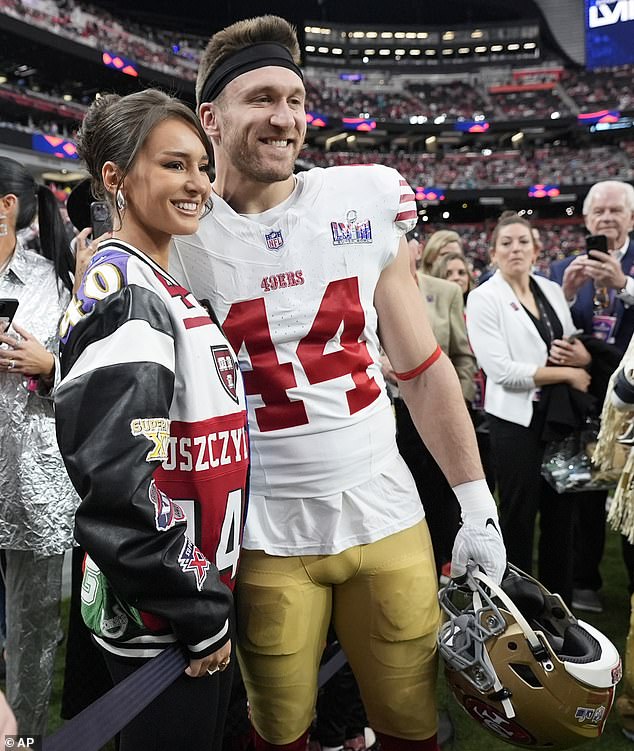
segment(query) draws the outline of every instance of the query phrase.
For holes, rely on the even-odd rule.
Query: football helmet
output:
[[[511,744],[536,748],[563,749],[601,735],[613,701],[615,686],[621,676],[621,661],[615,646],[597,629],[575,618],[557,594],[551,594],[537,581],[513,566],[509,569],[499,586],[479,570],[470,568],[464,578],[451,581],[439,594],[441,607],[448,617],[440,628],[438,642],[448,683],[455,697],[465,710],[486,729]]]

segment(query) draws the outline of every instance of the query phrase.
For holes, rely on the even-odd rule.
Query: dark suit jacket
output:
[[[595,290],[593,282],[589,280],[578,290],[575,302],[571,308],[571,312],[574,323],[587,334],[592,334],[593,303]],[[614,314],[617,320],[614,335],[615,339],[614,343],[621,353],[624,353],[634,332],[634,306],[626,308],[621,300],[617,298],[614,303]],[[562,285],[564,271],[572,261],[574,257],[569,257],[565,259],[553,262],[550,267],[550,278]],[[621,261],[621,266],[625,275],[634,276],[634,239],[632,239]]]

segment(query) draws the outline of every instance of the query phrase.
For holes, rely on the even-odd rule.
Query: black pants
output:
[[[400,399],[395,399],[394,404],[397,428],[397,445],[402,456],[413,476],[424,508],[432,542],[437,570],[439,573],[443,564],[451,560],[454,540],[460,524],[460,508],[457,500],[442,471],[421,439],[414,425],[404,402]]]
[[[119,751],[176,751],[182,749],[201,751],[221,751],[223,744],[223,731],[230,695],[235,657],[232,657],[229,667],[224,671],[200,678],[191,678],[184,674],[173,683],[121,731],[119,738]],[[119,683],[143,664],[143,660],[122,659],[104,650],[104,658],[114,682]]]
[[[583,589],[599,590],[603,584],[599,568],[604,554],[606,527],[606,491],[587,491],[574,494],[574,588]]]
[[[541,420],[538,416],[526,427],[489,415],[491,445],[495,462],[500,502],[500,521],[509,561],[527,573],[532,574],[532,565],[535,521],[539,512],[540,528],[538,551],[538,578],[547,589],[560,595],[570,605],[572,594],[573,570],[573,524],[574,494],[559,494],[541,477],[541,467],[545,446],[541,438]]]

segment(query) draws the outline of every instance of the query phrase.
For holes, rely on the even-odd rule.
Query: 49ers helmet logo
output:
[[[236,389],[237,381],[237,364],[229,348],[225,345],[211,346],[212,355],[216,369],[221,382],[225,390],[237,404],[239,400]]]
[[[472,717],[487,729],[493,732],[506,741],[518,745],[532,746],[536,745],[536,739],[526,730],[516,722],[508,718],[502,713],[497,711],[496,708],[477,698],[473,697],[465,697],[464,702],[464,707]]]

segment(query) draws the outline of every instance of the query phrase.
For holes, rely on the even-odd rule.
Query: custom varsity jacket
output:
[[[150,657],[177,640],[187,647],[190,657],[200,658],[220,648],[228,640],[233,584],[237,570],[246,504],[248,445],[244,392],[236,358],[220,328],[193,296],[150,258],[125,242],[110,240],[102,243],[61,323],[62,379],[55,396],[58,443],[70,477],[82,500],[76,516],[75,537],[87,552],[82,589],[82,613],[100,646],[122,656]]]

